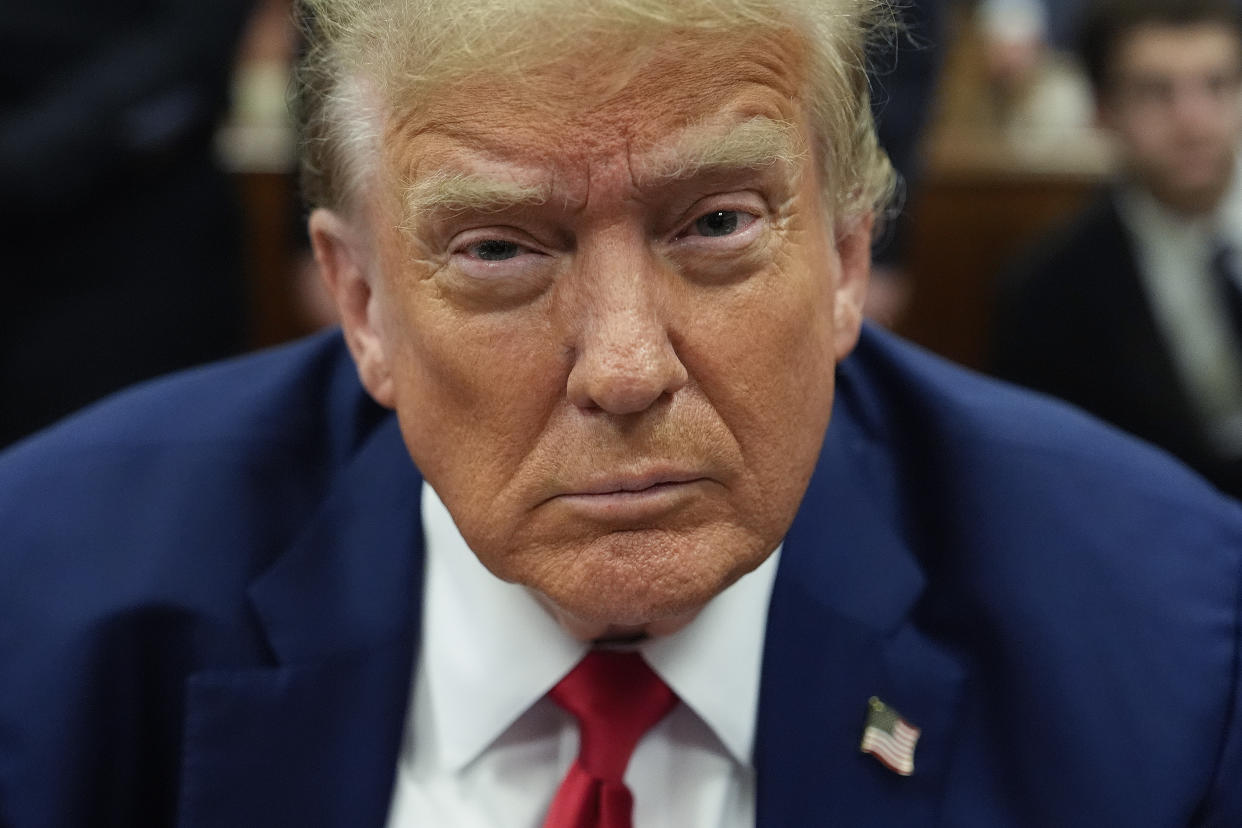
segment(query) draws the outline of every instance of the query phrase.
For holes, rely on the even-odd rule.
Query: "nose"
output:
[[[622,256],[614,247],[607,256],[583,257],[576,299],[572,304],[575,323],[574,361],[567,380],[568,399],[579,408],[621,415],[644,411],[666,395],[670,395],[686,385],[689,375],[675,348],[671,326],[675,314],[668,284],[670,277],[645,250]]]

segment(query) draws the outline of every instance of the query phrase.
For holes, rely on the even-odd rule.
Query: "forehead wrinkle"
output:
[[[540,169],[559,180],[539,188],[504,180],[506,172],[473,169],[439,153],[450,173],[442,176],[433,164],[426,178],[407,175],[403,207],[408,219],[427,210],[496,212],[510,207],[546,204],[563,193],[567,209],[571,201],[583,208],[599,185],[597,165],[607,169],[618,162],[628,168],[631,184],[654,186],[703,173],[766,168],[780,161],[793,162],[810,153],[805,135],[787,120],[791,114],[768,98],[776,91],[780,102],[798,100],[799,72],[782,71],[783,61],[769,54],[759,61],[749,48],[743,59],[734,51],[724,65],[705,67],[686,83],[665,84],[676,65],[664,65],[680,55],[666,55],[641,67],[645,70],[603,100],[548,106],[543,118],[499,118],[497,110],[519,109],[529,115],[530,104],[511,90],[490,96],[487,112],[451,109],[461,104],[462,95],[439,100],[420,116],[399,123],[390,135],[407,139],[402,144],[442,141],[500,164]],[[648,115],[635,121],[635,103]],[[398,155],[421,155],[417,150],[406,149]]]
[[[442,118],[405,130],[405,144],[394,143],[395,166],[406,170],[396,173],[403,184],[398,190],[408,222],[421,213],[501,212],[513,208],[544,206],[557,199],[566,210],[583,200],[570,170],[586,165],[583,151],[546,126],[553,118],[540,123],[517,123],[501,118],[480,118],[469,112],[453,120]]]

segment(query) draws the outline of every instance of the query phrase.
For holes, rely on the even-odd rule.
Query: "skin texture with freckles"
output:
[[[566,80],[573,64],[552,65],[518,89],[494,88],[494,79],[447,92],[389,130],[385,166],[359,216],[319,211],[312,216],[312,240],[334,295],[363,381],[379,403],[395,408],[410,455],[446,504],[471,548],[495,575],[531,588],[569,629],[584,639],[674,628],[773,551],[792,521],[820,447],[831,407],[834,365],[856,342],[869,253],[870,219],[830,217],[810,152],[756,166],[705,169],[672,179],[648,174],[687,131],[726,133],[756,117],[794,126],[802,146],[812,145],[801,104],[802,57],[795,37],[717,37],[666,43],[643,57],[599,55],[591,63],[598,85]],[[403,215],[403,185],[454,172],[539,187],[551,195],[544,203]]]

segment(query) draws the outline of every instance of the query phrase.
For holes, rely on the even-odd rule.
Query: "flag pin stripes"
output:
[[[867,716],[860,747],[861,752],[872,755],[885,766],[899,775],[908,776],[914,772],[914,753],[921,731],[902,718],[898,712],[876,697],[871,697],[868,702]]]

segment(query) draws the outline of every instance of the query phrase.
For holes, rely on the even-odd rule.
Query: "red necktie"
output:
[[[676,702],[675,695],[646,664],[638,653],[595,650],[587,654],[579,664],[550,691],[549,696],[578,720],[580,731],[579,754],[553,800],[543,828],[632,828],[633,796],[622,780],[633,750],[643,734],[672,709]]]

